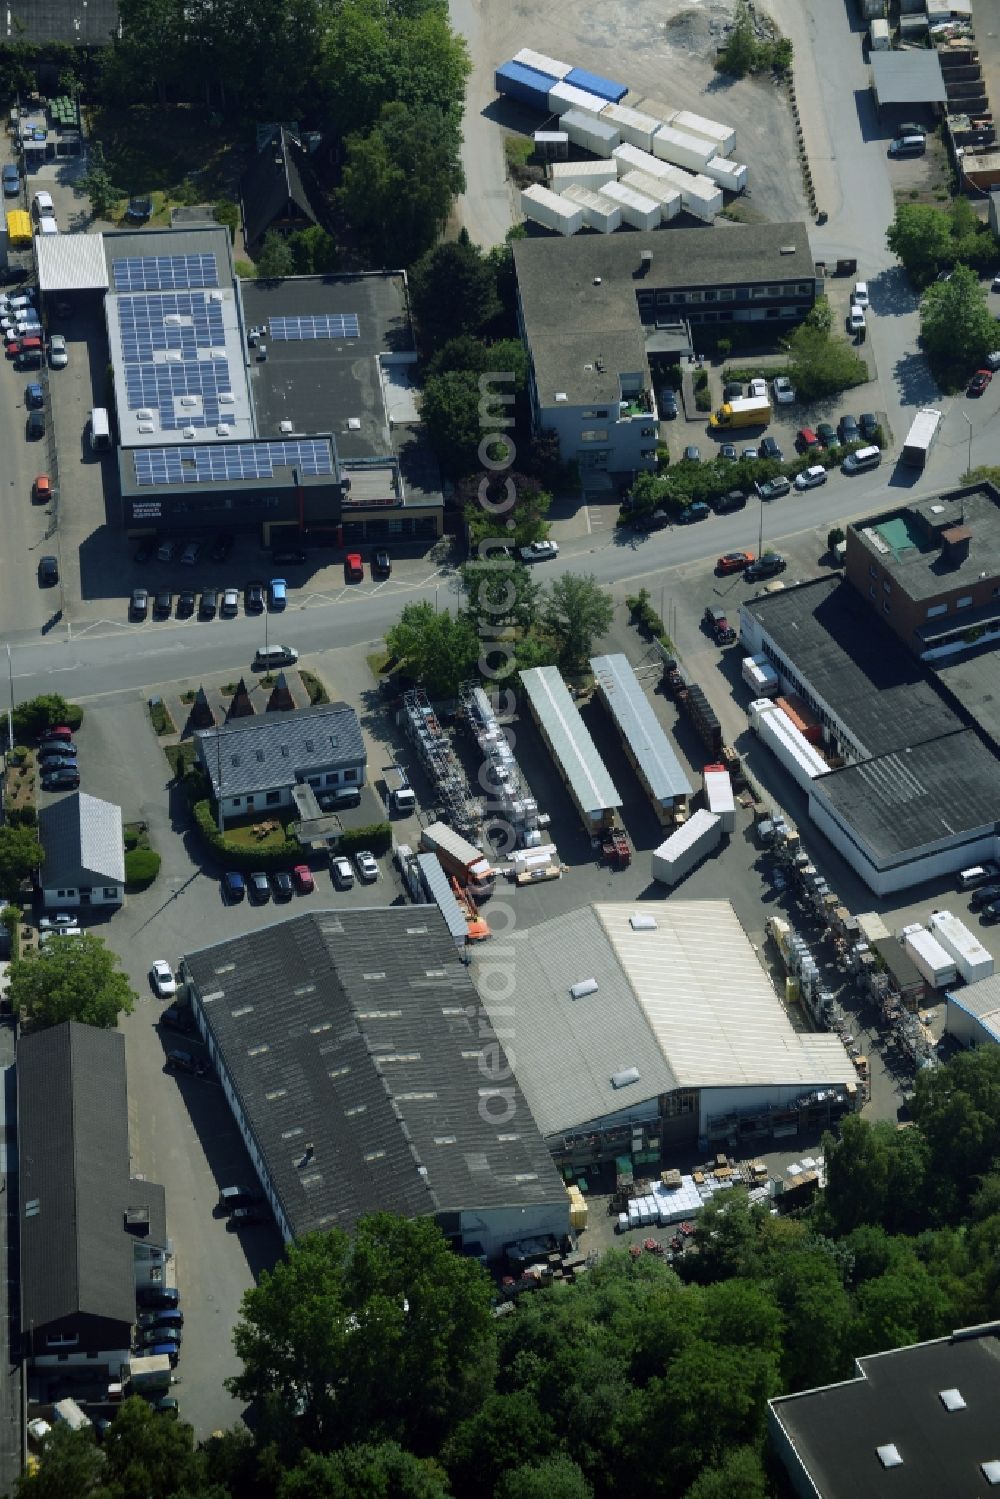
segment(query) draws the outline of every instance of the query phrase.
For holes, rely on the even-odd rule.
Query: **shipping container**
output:
[[[53,1407],[54,1422],[66,1425],[74,1432],[91,1428],[93,1424],[90,1418],[80,1407],[74,1398],[67,1397],[56,1402]]]
[[[684,210],[710,224],[723,207],[723,195],[720,187],[702,174],[694,175],[675,165],[661,162],[663,178],[680,192]]]
[[[792,723],[812,745],[821,743],[823,735],[823,725],[801,697],[796,694],[775,697],[775,705],[783,711]]]
[[[658,119],[661,124],[672,124],[678,112],[675,106],[654,98],[629,99],[630,106],[638,109],[642,112]]]
[[[994,961],[991,955],[975,935],[963,922],[948,911],[934,911],[928,924],[931,932],[955,963],[959,974],[967,984],[992,976],[994,970]]]
[[[583,214],[581,209],[572,205],[551,190],[538,185],[533,185],[521,192],[521,209],[526,218],[563,235],[576,234],[583,226]]]
[[[580,68],[573,68],[566,76],[566,82],[575,87],[602,98],[606,102],[619,103],[628,92],[627,86]]]
[[[935,408],[919,408],[916,414],[905,439],[901,454],[901,462],[914,467],[923,468],[940,429],[943,414]]]
[[[740,193],[745,190],[748,180],[748,169],[746,165],[734,162],[717,155],[704,165],[702,170],[704,175],[728,192]]]
[[[165,1393],[170,1389],[171,1375],[171,1365],[169,1356],[165,1354],[132,1356],[125,1367],[127,1371],[127,1382],[131,1392],[144,1394],[157,1393]]]
[[[736,147],[736,132],[734,128],[686,110],[680,110],[674,114],[669,122],[674,128],[703,139],[714,145],[719,155],[728,157]]]
[[[932,988],[939,989],[955,982],[957,975],[957,967],[955,961],[934,936],[919,924],[914,924],[903,929],[902,936],[904,948],[923,977]]]
[[[597,117],[606,105],[607,100],[564,81],[550,86],[547,98],[548,111],[560,117],[572,109]]]
[[[563,192],[571,186],[580,186],[596,191],[608,182],[617,180],[619,168],[617,160],[613,156],[610,161],[598,160],[553,163],[549,170],[550,185],[554,192]]]
[[[764,656],[747,656],[742,663],[742,676],[744,681],[757,698],[774,697],[780,690],[780,680],[777,673]]]
[[[561,118],[561,126],[573,144],[601,158],[610,159],[621,140],[619,129],[609,122],[571,108]]]
[[[583,210],[584,225],[601,233],[612,233],[619,229],[622,223],[622,208],[612,204],[598,192],[586,187],[577,185],[568,187],[563,195],[569,201]]]
[[[722,837],[722,825],[719,817],[704,809],[698,809],[685,824],[653,851],[651,858],[652,877],[672,887],[687,875],[707,853],[717,847]]]
[[[706,164],[716,153],[715,147],[710,143],[664,124],[656,133],[652,141],[653,154],[659,159],[695,172],[701,172]]]
[[[629,143],[644,151],[652,153],[652,138],[663,122],[624,105],[608,104],[600,116],[619,129],[622,141]]]
[[[553,86],[553,81],[548,75],[515,62],[507,62],[495,71],[495,87],[498,94],[539,110],[545,114],[549,113],[548,95]]]
[[[829,767],[820,755],[773,702],[766,700],[757,700],[750,705],[751,726],[801,788],[808,793],[812,781],[828,772]]]
[[[537,159],[545,161],[566,161],[568,157],[569,138],[564,131],[552,131],[540,130],[533,133],[534,153]]]
[[[889,23],[884,19],[873,19],[871,23],[869,48],[870,52],[891,50],[891,37]]]
[[[678,215],[682,206],[680,193],[663,180],[637,170],[624,172],[620,180],[627,186],[660,204],[662,222],[667,223]]]
[[[878,941],[889,939],[892,935],[879,913],[871,912],[859,914],[856,918],[859,932],[865,941],[871,945]]]
[[[628,143],[624,143],[613,152],[613,156],[620,164],[621,174],[628,170],[639,170],[659,180],[665,180],[674,169],[669,164],[660,161],[652,155]]]
[[[517,52],[512,60],[513,62],[550,76],[557,81],[563,80],[572,70],[572,65],[560,62],[527,47]]]
[[[599,191],[603,198],[620,207],[623,220],[637,229],[648,230],[656,229],[661,221],[661,205],[653,199],[646,197],[620,182],[611,182]]]
[[[730,775],[724,765],[709,765],[704,767],[703,778],[706,806],[708,811],[719,818],[722,832],[728,834],[735,830],[735,802]]]
[[[9,247],[14,249],[25,248],[32,244],[32,226],[30,216],[25,210],[11,210],[6,213],[6,224]]]

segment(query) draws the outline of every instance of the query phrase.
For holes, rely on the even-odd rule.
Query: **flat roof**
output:
[[[264,1167],[293,1236],[337,1225],[349,1229],[360,1215],[382,1209],[413,1216],[451,1211],[516,1207],[561,1201],[565,1190],[521,1091],[510,1079],[505,1054],[480,1006],[475,988],[436,905],[311,911],[189,954],[184,959],[234,1091],[234,1099],[261,1151]],[[483,1056],[504,1080],[504,1129],[483,1102],[490,1087]]]
[[[947,103],[947,93],[939,57],[935,49],[922,49],[871,52],[869,59],[872,75],[872,82],[878,105],[932,103]]]
[[[0,35],[5,42],[41,46],[54,42],[76,47],[111,46],[119,31],[118,0],[89,0],[83,5],[77,0],[13,0],[2,9],[3,25]]]
[[[1000,1041],[1000,974],[994,974],[954,991],[949,990],[946,995],[948,1005],[956,1007],[978,1021]]]
[[[753,617],[813,691],[825,701],[869,755],[875,756],[950,734],[965,727],[935,689],[925,670],[847,581],[837,576],[823,577],[754,598],[740,606]]]
[[[546,666],[521,671],[520,677],[534,712],[579,806],[589,815],[621,807],[622,800],[556,666]]]
[[[995,1322],[976,1335],[962,1334],[857,1359],[857,1376],[850,1381],[771,1400],[771,1417],[783,1430],[821,1499],[882,1499],[889,1494],[905,1494],[907,1499],[941,1499],[945,1495],[984,1495],[992,1491],[979,1465],[1000,1459],[996,1413],[1000,1399],[1000,1346]],[[880,1462],[879,1447],[895,1446],[902,1466],[888,1469]],[[948,1410],[941,1396],[958,1391],[962,1408]]]
[[[983,575],[1000,578],[1000,493],[994,485],[984,482],[915,501],[851,526],[851,531],[868,556],[893,578],[911,599],[921,601],[980,580]],[[962,620],[952,615],[932,621],[937,628],[957,627]]]
[[[101,233],[74,234],[62,233],[54,235],[36,235],[34,241],[40,289],[43,293],[52,294],[64,291],[106,290],[108,286],[108,270]]]
[[[993,744],[1000,751],[1000,695],[997,691],[998,658],[995,643],[976,652],[943,658],[928,665],[933,679],[938,681],[945,693],[951,695]]]
[[[962,730],[832,771],[813,783],[812,794],[821,802],[826,799],[866,845],[879,863],[889,863],[916,850],[939,843],[950,844],[977,833],[990,836],[1000,818],[1000,764],[971,728]]]
[[[675,751],[632,667],[623,653],[592,658],[590,664],[606,704],[649,784],[653,798],[665,803],[692,795],[692,789]]]

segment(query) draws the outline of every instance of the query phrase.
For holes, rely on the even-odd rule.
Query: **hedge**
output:
[[[161,861],[159,854],[152,849],[134,848],[127,851],[124,858],[126,884],[132,888],[146,888],[154,881],[159,872]]]
[[[338,845],[338,851],[343,852],[364,849],[370,850],[373,854],[378,855],[388,852],[391,846],[391,828],[389,822],[383,822],[365,827],[346,830],[342,833]]]
[[[235,843],[219,833],[211,802],[205,799],[194,804],[193,811],[197,828],[206,844],[233,869],[250,871],[283,868],[302,860],[304,851],[296,839],[286,837],[282,843],[268,848],[251,848]]]

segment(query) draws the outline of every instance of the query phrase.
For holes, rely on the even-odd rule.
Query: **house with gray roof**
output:
[[[47,907],[120,906],[124,898],[125,873],[122,816],[120,807],[84,792],[76,792],[42,808],[39,814],[39,837],[46,854],[40,873],[43,904]]]
[[[128,1359],[138,1290],[165,1284],[169,1259],[163,1186],[131,1176],[124,1035],[72,1021],[37,1032],[21,1034],[16,1049],[18,1198],[20,1210],[21,1329],[33,1365],[59,1371],[75,1365],[90,1370],[103,1365],[113,1380]]]
[[[270,229],[285,234],[320,224],[321,195],[304,146],[294,133],[283,126],[275,126],[246,173],[241,184],[241,194],[245,241],[248,246],[259,246]]]
[[[207,776],[225,819],[291,806],[294,788],[306,784],[318,794],[360,788],[365,780],[367,754],[356,711],[345,702],[319,704],[298,710],[238,718],[218,727],[196,732],[194,737],[198,759]]]

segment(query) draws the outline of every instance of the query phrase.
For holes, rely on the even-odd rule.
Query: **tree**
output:
[[[285,1257],[246,1294],[233,1339],[243,1369],[226,1383],[236,1397],[265,1402],[316,1451],[363,1442],[397,1441],[419,1455],[433,1454],[450,1430],[476,1409],[493,1384],[496,1328],[490,1311],[492,1284],[476,1261],[455,1256],[432,1219],[409,1220],[381,1213],[359,1220],[353,1237],[338,1229],[308,1235],[287,1247]]]
[[[501,547],[530,545],[534,541],[547,539],[550,527],[547,517],[552,503],[552,495],[542,487],[537,479],[514,470],[492,474],[474,475],[457,485],[459,500],[463,503],[472,549],[482,558]],[[486,543],[488,538],[495,538],[496,546],[491,549]]]
[[[767,1499],[771,1492],[760,1458],[754,1450],[744,1446],[725,1455],[719,1465],[705,1469],[686,1492],[684,1499],[735,1499]]]
[[[584,575],[566,574],[550,585],[544,608],[546,624],[558,643],[560,667],[571,672],[582,670],[592,652],[594,640],[607,632],[613,619],[613,604],[593,574]]]
[[[488,408],[483,419],[487,425],[511,414],[510,404],[501,397],[524,395],[527,389],[528,359],[526,348],[520,339],[505,339],[491,344],[469,333],[455,336],[436,348],[427,365],[427,376],[433,377],[453,369],[491,377],[484,393]]]
[[[539,1407],[532,1391],[518,1390],[489,1396],[480,1408],[457,1428],[446,1445],[442,1455],[457,1499],[475,1499],[482,1493],[492,1493],[504,1474],[521,1464],[541,1460],[550,1455],[558,1444],[554,1423]]]
[[[261,279],[279,279],[291,275],[294,270],[294,258],[292,249],[287,239],[276,231],[270,230],[265,236],[255,261],[257,274]]]
[[[119,1499],[165,1499],[187,1490],[193,1495],[202,1492],[203,1476],[202,1458],[195,1450],[193,1429],[189,1424],[155,1412],[146,1401],[137,1396],[125,1400],[107,1431],[102,1446],[106,1468],[105,1484]]]
[[[808,318],[790,334],[785,343],[789,358],[789,374],[800,400],[813,400],[834,394],[864,382],[869,378],[867,365],[846,341],[823,326],[823,319],[812,320]]]
[[[481,647],[472,616],[462,610],[453,616],[446,610],[437,613],[430,601],[406,605],[399,621],[386,632],[386,641],[391,657],[402,665],[431,695],[448,698],[456,696],[461,683],[474,674]]]
[[[835,556],[837,546],[847,538],[843,529],[838,526],[833,528],[828,532],[827,541],[827,548],[828,552],[831,556]]]
[[[963,265],[957,265],[949,281],[932,284],[922,299],[920,313],[923,345],[930,359],[944,368],[954,369],[961,376],[984,361],[996,341],[996,324],[987,302],[987,295],[974,272]]]
[[[555,1454],[535,1464],[523,1464],[513,1468],[503,1476],[496,1490],[496,1499],[592,1499],[593,1489],[577,1463],[565,1454]]]
[[[476,623],[477,632],[482,636],[507,627],[513,627],[522,632],[529,631],[538,619],[540,590],[531,570],[512,560],[474,560],[462,566],[461,575],[471,615]]]
[[[417,261],[410,274],[410,291],[414,312],[422,334],[428,344],[434,346],[464,334],[478,334],[499,315],[500,307],[497,291],[497,272],[494,264],[466,239],[436,245]]]
[[[74,1431],[64,1424],[57,1422],[47,1437],[35,1468],[26,1470],[19,1475],[14,1490],[17,1499],[66,1499],[67,1495],[82,1497],[101,1492],[105,1458],[95,1444],[93,1428]]]
[[[131,1013],[136,997],[125,974],[118,970],[119,959],[98,936],[86,934],[76,938],[52,939],[38,955],[14,960],[10,966],[10,999],[14,1010],[41,1029],[71,1020],[108,1029],[115,1028],[120,1013]]]
[[[23,883],[43,863],[45,852],[38,839],[37,832],[32,827],[8,824],[0,828],[0,897],[8,901],[15,900]]]
[[[80,181],[80,185],[91,201],[96,216],[100,218],[108,218],[117,202],[123,195],[121,191],[113,182],[101,142],[94,142],[89,148],[87,160],[87,169]]]
[[[927,1181],[934,1194],[936,1209],[943,1221],[956,1221],[983,1178],[1000,1158],[1000,1048],[984,1047],[958,1054],[944,1067],[918,1073],[913,1113],[928,1150]]]
[[[13,725],[16,742],[22,743],[38,737],[50,728],[62,725],[72,728],[78,727],[83,717],[82,710],[57,693],[41,695],[33,699],[24,701],[16,706],[13,713]]]
[[[415,1457],[392,1441],[375,1445],[370,1444],[347,1447],[329,1456],[321,1456],[308,1450],[302,1454],[296,1466],[282,1475],[277,1492],[277,1499],[450,1499],[450,1493],[442,1471],[434,1461]]]
[[[476,467],[477,455],[481,434],[479,411],[480,396],[478,378],[472,371],[453,370],[427,380],[421,396],[421,415],[432,447],[444,472],[453,479],[472,471]]]
[[[428,250],[443,229],[455,196],[464,189],[465,181],[460,156],[461,135],[457,120],[426,104],[410,108],[401,103],[384,104],[377,122],[367,134],[353,134],[347,138],[340,199],[346,217],[374,263],[380,266],[409,266]]]
[[[310,225],[309,227],[295,232],[289,236],[289,247],[292,252],[294,273],[298,275],[316,275],[331,274],[340,269],[340,253],[334,238],[318,225]]]
[[[753,18],[745,0],[738,0],[734,15],[733,25],[726,43],[718,52],[716,67],[718,71],[740,78],[755,70],[759,63],[759,46],[754,29]]]
[[[953,250],[949,220],[940,210],[930,205],[914,203],[902,203],[897,206],[895,217],[887,232],[886,238],[888,247],[899,259],[918,288],[928,284],[941,266],[951,262]]]

